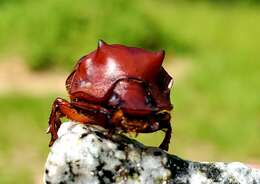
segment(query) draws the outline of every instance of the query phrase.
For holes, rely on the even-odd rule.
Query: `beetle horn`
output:
[[[108,45],[108,44],[102,40],[100,40],[102,39],[98,40],[98,46],[96,50],[96,56],[95,57],[103,56],[102,55],[102,48],[105,48],[103,47]]]
[[[165,51],[162,49],[160,50],[157,52],[156,52],[155,56],[156,54],[156,59],[160,61],[164,61],[163,60],[165,56]]]
[[[165,51],[164,50],[160,50],[156,52],[155,52],[153,57],[154,59],[154,65],[158,67],[159,69],[160,67],[161,66],[165,55]]]
[[[104,45],[109,45],[101,39],[99,40],[98,41],[98,49],[102,48]]]

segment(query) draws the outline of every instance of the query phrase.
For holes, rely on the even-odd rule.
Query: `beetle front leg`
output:
[[[57,98],[54,102],[52,106],[52,109],[49,120],[49,125],[47,133],[51,133],[51,140],[49,144],[50,147],[58,137],[58,135],[57,133],[59,128],[61,124],[61,120],[59,120],[63,117],[66,117],[71,120],[83,123],[89,123],[93,121],[93,120],[88,117],[84,115],[79,113],[69,102],[61,98]]]

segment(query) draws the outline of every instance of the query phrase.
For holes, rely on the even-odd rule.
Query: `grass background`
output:
[[[18,58],[29,68],[28,72],[39,76],[44,72],[52,74],[58,71],[67,75],[79,57],[96,48],[97,39],[101,38],[110,43],[120,43],[155,50],[161,48],[166,48],[166,56],[165,67],[175,79],[175,83],[171,99],[174,104],[173,121],[174,132],[170,152],[185,158],[197,160],[217,160],[232,161],[236,160],[251,163],[260,163],[260,100],[259,96],[260,62],[259,46],[260,42],[260,8],[257,1],[208,1],[196,1],[146,0],[142,1],[132,0],[126,2],[121,0],[103,1],[99,0],[95,1],[49,0],[42,1],[22,0],[0,0],[0,67],[6,62],[13,62],[12,57]],[[66,93],[58,91],[35,94],[21,90],[14,86],[11,90],[7,91],[0,84],[0,111],[1,117],[0,140],[0,183],[41,183],[41,176],[43,172],[43,166],[49,150],[48,146],[49,136],[45,134],[51,104],[57,95],[66,97]],[[157,146],[162,138],[163,134],[159,133],[138,136],[144,143]],[[1,79],[1,83],[9,83],[9,76]],[[18,86],[22,88],[32,84],[29,81]],[[0,70],[8,72],[14,69],[11,67]]]

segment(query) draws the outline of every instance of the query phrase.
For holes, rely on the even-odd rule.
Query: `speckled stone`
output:
[[[243,164],[239,163],[202,163],[183,160],[174,155],[170,155],[163,151],[157,148],[147,147],[122,135],[118,135],[108,136],[107,131],[99,127],[79,124],[68,122],[62,124],[58,133],[59,137],[51,148],[45,167],[44,180],[44,184],[108,184],[112,183],[125,184],[169,184],[173,183],[178,184],[208,184],[212,183],[235,184],[260,184],[260,171],[249,168]]]

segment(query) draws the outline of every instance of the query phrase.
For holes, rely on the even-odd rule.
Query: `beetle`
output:
[[[49,120],[49,125],[47,133],[51,133],[50,147],[58,137],[57,132],[61,124],[61,118],[65,117],[73,121],[85,124],[92,124],[101,126],[109,130],[109,132],[140,133],[149,133],[161,130],[165,131],[165,136],[159,147],[167,151],[169,146],[172,130],[170,121],[171,117],[170,112],[173,107],[170,101],[170,90],[172,86],[172,78],[165,70],[162,65],[165,54],[164,49],[156,52],[146,50],[141,48],[130,47],[119,44],[108,44],[101,40],[99,40],[97,49],[79,59],[72,72],[66,80],[66,88],[70,98],[70,102],[64,99],[57,97],[53,104]]]

